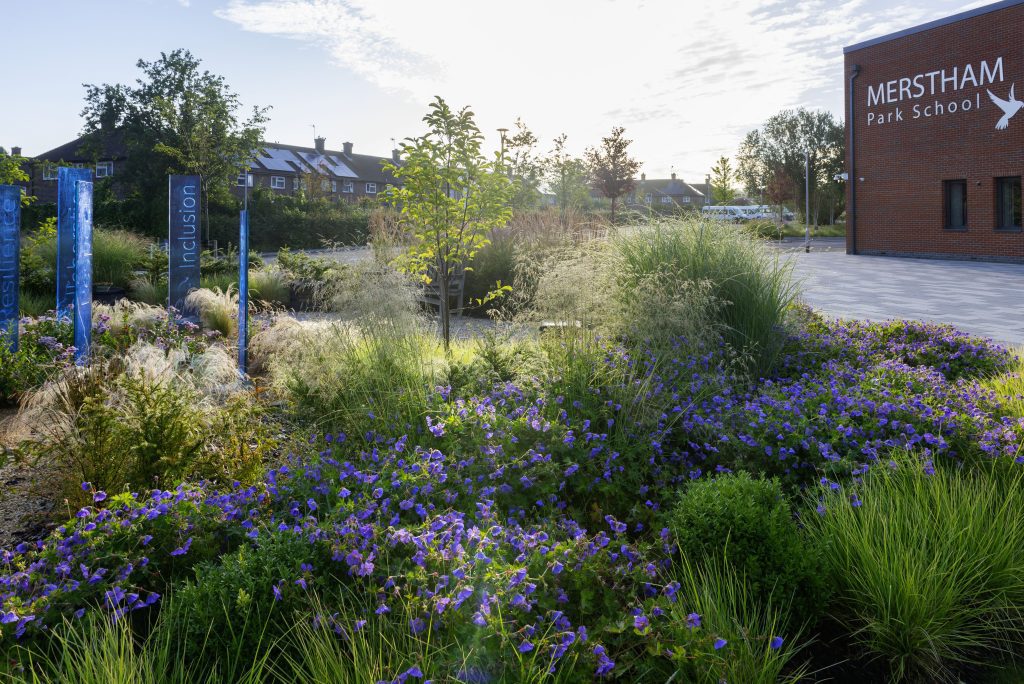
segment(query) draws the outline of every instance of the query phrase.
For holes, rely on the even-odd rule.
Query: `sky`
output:
[[[423,115],[436,94],[455,107],[470,106],[491,150],[500,147],[499,127],[513,129],[518,117],[539,137],[538,152],[547,153],[555,137],[565,132],[571,153],[581,154],[617,126],[625,126],[631,152],[649,178],[678,177],[700,183],[720,156],[734,157],[744,135],[784,108],[809,107],[843,115],[843,47],[962,11],[989,2],[873,0],[515,0],[91,0],[1,1],[4,64],[0,81],[0,147],[21,146],[25,155],[38,154],[76,138],[82,127],[83,83],[132,83],[138,76],[137,59],[156,60],[160,53],[187,47],[211,72],[222,75],[247,106],[272,106],[266,140],[310,146],[316,130],[333,150],[348,140],[357,152],[386,156],[399,140],[424,133]]]

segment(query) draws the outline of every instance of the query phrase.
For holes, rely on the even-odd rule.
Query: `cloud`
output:
[[[570,145],[594,144],[615,125],[625,125],[636,156],[644,161],[648,175],[665,173],[671,165],[688,177],[700,178],[720,154],[733,155],[743,134],[782,108],[802,105],[827,108],[841,115],[842,46],[949,14],[948,9],[862,0],[837,3],[832,0],[726,0],[704,4],[664,0],[629,2],[622,0],[527,0],[500,5],[474,0],[383,2],[367,0],[233,0],[216,14],[246,31],[275,35],[320,46],[335,64],[424,109],[436,93],[456,106],[471,104],[484,131],[506,125],[519,115],[547,143],[562,131],[568,133]]]

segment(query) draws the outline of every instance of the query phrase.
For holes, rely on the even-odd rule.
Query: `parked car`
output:
[[[739,223],[749,218],[744,211],[749,207],[741,206],[715,205],[711,206],[706,206],[702,208],[702,215],[706,217],[717,219],[722,221]]]

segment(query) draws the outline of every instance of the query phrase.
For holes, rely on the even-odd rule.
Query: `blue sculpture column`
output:
[[[20,313],[19,308],[20,248],[20,216],[21,188],[13,185],[0,185],[0,346],[6,345],[13,352],[18,350]]]

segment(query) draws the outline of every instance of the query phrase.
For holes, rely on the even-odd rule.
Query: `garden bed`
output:
[[[59,345],[29,334],[28,353],[49,353],[54,364],[43,379],[82,388],[51,421],[66,426],[35,447],[58,457],[52,479],[72,510],[41,543],[21,543],[6,551],[0,585],[0,631],[12,680],[86,680],[85,670],[111,660],[140,681],[633,682],[851,680],[851,673],[910,681],[984,681],[999,674],[977,664],[1019,655],[1024,599],[1024,415],[1019,360],[1005,349],[947,328],[909,322],[867,323],[828,321],[799,306],[776,260],[739,231],[711,234],[692,226],[673,225],[627,234],[622,242],[557,257],[534,282],[528,307],[537,320],[581,320],[540,337],[503,337],[501,328],[445,349],[416,316],[415,295],[385,272],[355,279],[360,289],[333,294],[338,320],[267,319],[252,344],[255,389],[229,382],[215,361],[226,354],[217,337],[182,328],[172,336],[141,324],[103,332],[97,364],[87,373],[62,366]],[[610,276],[596,299],[591,278]]]

